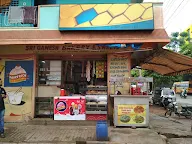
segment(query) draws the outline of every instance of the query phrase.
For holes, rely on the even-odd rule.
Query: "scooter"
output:
[[[189,119],[191,119],[192,117],[192,106],[180,106],[176,103],[178,102],[172,102],[174,103],[170,103],[167,107],[167,109],[165,113],[165,116],[171,116],[172,114],[173,113],[180,117],[180,116],[184,116]]]
[[[186,100],[187,96],[187,92],[184,91],[180,93],[180,97],[183,98],[185,98]]]
[[[167,97],[162,97],[161,103],[164,108],[166,109],[169,104],[172,103],[172,99],[171,99]]]

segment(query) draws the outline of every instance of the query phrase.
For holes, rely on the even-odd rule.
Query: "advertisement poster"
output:
[[[33,86],[33,61],[5,61],[5,73],[4,86],[7,87],[22,87]]]
[[[105,63],[101,61],[97,61],[99,62],[96,62],[96,78],[104,78],[105,64]]]
[[[54,98],[54,120],[84,120],[86,119],[85,114],[85,97],[77,97],[65,96],[67,97],[62,97]]]
[[[146,105],[118,105],[118,124],[146,124]]]

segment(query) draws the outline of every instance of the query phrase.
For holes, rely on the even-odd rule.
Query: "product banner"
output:
[[[22,87],[33,86],[33,68],[34,64],[33,61],[29,61],[25,60],[27,61],[5,61],[5,73],[4,86],[7,87]]]
[[[64,97],[55,97],[54,100],[54,120],[85,120],[85,97],[78,97],[66,96]]]
[[[146,124],[146,105],[118,105],[118,124]]]

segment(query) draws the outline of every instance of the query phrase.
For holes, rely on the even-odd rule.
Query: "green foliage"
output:
[[[182,76],[164,76],[152,71],[147,71],[147,70],[143,72],[143,76],[146,77],[153,77],[154,81],[154,87],[172,87],[173,83],[175,82],[182,81]]]
[[[182,81],[182,76],[164,76],[152,71],[146,70],[142,70],[142,76],[145,77],[153,77],[154,81],[154,87],[172,87],[173,83],[178,81]],[[139,77],[139,70],[131,70],[131,76],[134,77]]]
[[[175,32],[171,34],[172,39],[173,38],[175,38],[179,37],[179,32]]]
[[[135,69],[131,70],[131,77],[139,77],[140,76],[139,69],[137,70],[138,69]],[[141,75],[143,76],[145,72],[145,70],[141,70]]]
[[[182,46],[181,47],[179,53],[180,53],[187,56],[192,57],[192,44],[191,43],[187,43]]]
[[[171,41],[166,47],[174,51],[178,51],[178,49],[181,50],[183,46],[187,44],[188,45],[190,45],[189,40],[190,42],[190,38],[188,32],[184,32],[180,33],[179,32],[175,32],[171,34],[170,41]]]
[[[137,70],[131,70],[131,76],[134,77],[139,77],[139,71]]]
[[[186,38],[189,36],[188,32],[183,32],[179,34],[181,37]]]

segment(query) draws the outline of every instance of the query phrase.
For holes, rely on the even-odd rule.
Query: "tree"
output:
[[[192,57],[192,44],[191,43],[187,43],[182,46],[181,47],[179,53],[180,53],[187,56]]]
[[[171,34],[170,40],[171,42],[165,46],[171,50],[176,51],[174,52],[179,52],[181,50],[182,46],[186,45],[187,44],[188,46],[189,42],[190,38],[189,39],[189,34],[186,32],[178,33],[180,32],[175,32]]]
[[[131,77],[139,77],[139,71],[137,70],[131,70]]]
[[[146,70],[142,70],[142,76],[145,77],[153,77],[154,81],[154,87],[172,87],[173,83],[178,81],[182,81],[182,76],[164,76],[152,71]],[[139,71],[137,70],[131,70],[131,76],[134,77],[139,77]]]
[[[154,81],[154,87],[172,87],[173,83],[178,81],[182,81],[182,76],[165,76],[152,71],[147,70],[143,72],[143,76],[146,77],[153,77]]]

